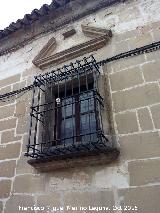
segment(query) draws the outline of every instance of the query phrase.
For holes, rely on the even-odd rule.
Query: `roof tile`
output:
[[[45,4],[38,10],[39,9],[35,9],[30,13],[32,14],[26,14],[23,19],[19,19],[15,22],[13,22],[7,27],[3,30],[0,30],[0,39],[23,27],[24,25],[28,25],[39,19],[39,18],[48,14],[51,12],[53,13],[54,11],[55,10],[65,5],[71,1],[74,1],[72,0],[53,0],[51,4],[49,5]]]

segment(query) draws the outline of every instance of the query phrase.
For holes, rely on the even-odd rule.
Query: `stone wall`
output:
[[[45,207],[44,211],[35,211],[30,208],[26,212],[51,212],[48,208],[51,206],[64,207],[63,212],[73,212],[70,207],[107,206],[111,208],[110,212],[125,212],[124,206],[132,207],[137,206],[140,213],[159,213],[160,206],[159,202],[160,194],[160,70],[160,50],[154,52],[119,60],[109,63],[103,67],[104,73],[108,79],[112,103],[114,126],[117,138],[117,143],[120,148],[120,156],[118,160],[106,165],[90,166],[59,170],[47,173],[40,173],[26,163],[28,158],[24,157],[25,147],[27,143],[31,97],[31,92],[26,93],[17,99],[14,97],[7,102],[0,102],[0,212],[5,213],[11,213],[24,212],[23,207],[35,207],[33,206]],[[156,7],[158,11],[159,1],[154,1],[151,6],[150,0],[133,0],[105,9],[82,20],[72,25],[78,28],[81,23],[85,22],[98,26],[109,27],[108,22],[95,22],[95,18],[100,19],[106,14],[106,10],[111,12],[106,17],[115,23],[117,13],[119,22],[114,29],[113,22],[110,27],[113,32],[113,38],[107,46],[93,53],[97,60],[101,60],[119,53],[145,45],[160,40],[159,22],[160,18],[156,12]],[[61,29],[55,33],[44,36],[27,45],[23,48],[14,53],[2,56],[0,59],[0,78],[1,94],[21,88],[32,83],[33,76],[43,72],[32,64],[32,60],[50,37],[59,37],[58,44],[62,41],[61,33],[65,30]],[[78,30],[76,36],[63,43],[59,48],[58,52],[62,47],[67,49],[70,42],[74,43],[83,41],[87,38],[80,37],[82,31]],[[123,210],[113,210],[112,206],[118,207],[122,206]],[[84,212],[85,208],[80,211],[78,209],[76,212]],[[142,24],[142,19],[144,22],[144,27]],[[95,212],[90,210],[85,212]],[[108,212],[104,210],[101,212]]]

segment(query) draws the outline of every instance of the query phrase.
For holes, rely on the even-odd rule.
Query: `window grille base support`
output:
[[[114,147],[115,148],[108,147],[108,149],[105,149],[103,153],[96,152],[96,151],[80,154],[78,155],[78,154],[70,156],[60,157],[59,158],[51,157],[39,159],[31,159],[27,161],[28,163],[29,164],[36,169],[41,172],[51,172],[55,170],[70,168],[75,168],[83,166],[84,167],[89,166],[102,165],[110,163],[119,159],[118,158],[120,153],[119,149]]]

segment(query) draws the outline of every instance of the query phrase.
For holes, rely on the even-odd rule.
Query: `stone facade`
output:
[[[90,206],[109,207],[111,212],[125,212],[126,207],[130,213],[130,207],[135,208],[135,212],[144,213],[159,213],[160,205],[160,102],[160,50],[157,51],[115,61],[107,64],[102,67],[103,73],[106,76],[111,100],[113,123],[117,144],[120,149],[120,155],[118,159],[108,164],[91,166],[86,165],[76,168],[70,168],[43,173],[36,170],[27,163],[27,158],[23,156],[25,152],[29,127],[29,117],[31,101],[31,90],[18,98],[13,97],[7,102],[0,101],[0,213],[35,212],[51,212],[51,207],[65,207],[61,212],[95,212],[94,210],[82,209]],[[87,42],[89,38],[84,36],[81,29],[81,25],[85,24],[89,26],[100,27],[107,29],[111,29],[113,34],[112,38],[107,45],[96,51],[92,52],[97,61],[110,57],[119,53],[149,44],[160,40],[160,2],[157,0],[153,1],[147,0],[129,0],[104,8],[62,28],[55,32],[51,32],[42,35],[27,44],[23,47],[14,52],[0,56],[0,94],[7,93],[31,84],[35,75],[49,71],[49,68],[43,71],[35,66],[32,61],[50,38],[54,37],[57,41],[57,46],[56,53],[82,43]],[[62,34],[71,27],[76,30],[76,34],[64,40]],[[31,208],[38,207],[46,207],[40,211]],[[24,207],[28,207],[28,211],[25,211]],[[99,212],[108,212],[104,209]]]

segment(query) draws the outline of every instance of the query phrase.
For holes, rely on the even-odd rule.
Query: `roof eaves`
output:
[[[23,18],[24,19],[19,19],[15,22],[13,22],[7,27],[4,30],[0,30],[0,39],[5,37],[6,36],[19,29],[26,25],[30,25],[35,21],[39,19],[40,19],[40,17],[44,16],[50,13],[50,12],[54,12],[57,9],[64,6],[70,2],[70,1],[74,1],[72,0],[55,0],[49,5],[45,4],[38,10],[39,9],[35,9],[30,13],[32,14],[25,14]]]

